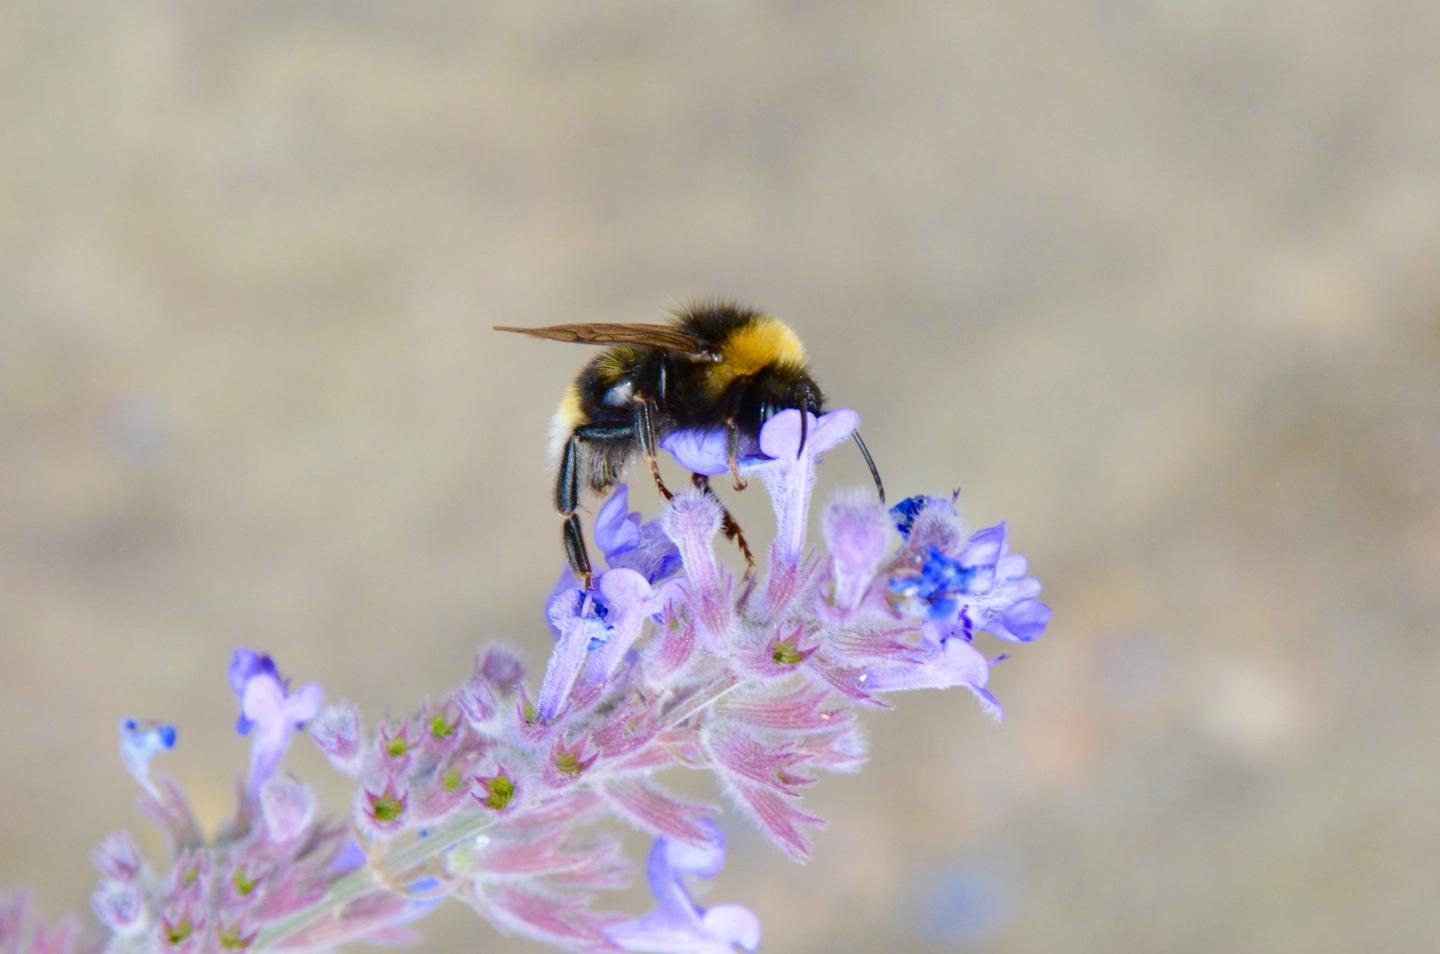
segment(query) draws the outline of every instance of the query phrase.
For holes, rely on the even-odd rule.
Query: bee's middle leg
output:
[[[637,405],[634,430],[640,438],[641,448],[654,482],[658,490],[666,500],[673,499],[673,494],[666,485],[660,473],[658,462],[658,441],[655,416],[658,412],[654,405],[647,401]]]
[[[738,522],[710,486],[708,476],[698,473],[692,473],[692,482],[697,489],[716,500],[721,507],[722,519],[721,528],[726,538],[735,541],[746,563],[745,579],[749,578],[754,574],[756,563],[750,547]]]

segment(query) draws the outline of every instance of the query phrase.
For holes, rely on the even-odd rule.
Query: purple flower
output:
[[[230,669],[231,685],[241,700],[241,716],[236,729],[244,734],[257,729],[252,743],[250,768],[245,790],[250,797],[257,797],[261,787],[273,774],[289,743],[292,733],[318,714],[323,700],[323,690],[316,684],[307,684],[293,694],[288,691],[289,680],[282,681],[272,658],[244,649],[236,649]]]
[[[656,839],[649,856],[647,875],[651,891],[657,902],[655,910],[641,918],[610,925],[604,931],[607,938],[625,951],[658,954],[733,954],[737,947],[746,951],[757,950],[760,940],[760,923],[752,911],[740,905],[721,905],[706,909],[695,903],[684,884],[685,875],[713,878],[724,867],[725,835],[712,821],[704,820],[712,835],[711,844],[699,846],[675,841],[663,836]]]
[[[1041,590],[1040,581],[1027,575],[1027,559],[1011,552],[1007,540],[1006,524],[1002,523],[973,535],[960,556],[961,563],[982,571],[971,584],[967,607],[974,628],[1010,641],[1030,642],[1043,633],[1051,616],[1050,607],[1035,598]]]
[[[273,841],[281,844],[295,841],[308,829],[314,816],[315,804],[314,796],[306,786],[291,778],[276,776],[267,780],[260,788],[260,803],[268,834]]]
[[[542,681],[536,708],[538,721],[544,725],[553,721],[579,677],[591,648],[602,644],[609,638],[611,631],[604,618],[608,611],[596,595],[577,588],[561,591],[551,598],[548,615],[551,626],[559,635]]]
[[[144,865],[138,847],[128,832],[116,832],[104,839],[93,851],[91,857],[93,864],[105,877],[120,881],[128,881],[136,879],[143,872]]]
[[[280,682],[280,677],[274,660],[267,654],[261,654],[245,648],[236,648],[233,652],[228,674],[231,687],[238,700],[242,700],[245,688],[251,678],[267,675]],[[246,717],[242,707],[236,721],[236,731],[243,736],[248,735],[254,724]],[[281,684],[288,687],[288,681]]]
[[[890,595],[901,609],[937,622],[959,621],[967,638],[976,630],[989,632],[1006,640],[1030,642],[1043,632],[1050,617],[1050,608],[1035,598],[1041,590],[1039,581],[1026,575],[1027,562],[1023,556],[1011,554],[1006,539],[1006,527],[1003,523],[975,532],[953,555],[932,544],[906,569],[896,573],[890,580]]]
[[[91,907],[96,916],[110,931],[123,937],[133,936],[143,931],[149,924],[144,888],[137,882],[125,882],[106,879],[101,882],[91,896]]]
[[[728,448],[728,436],[725,427],[702,430],[683,430],[671,432],[660,440],[659,447],[669,452],[676,461],[691,472],[709,476],[716,476],[727,473],[729,469]],[[738,462],[743,470],[756,463],[764,462],[767,458],[759,454],[756,441],[743,438],[738,453]]]
[[[963,566],[959,560],[948,556],[932,545],[927,551],[918,568],[906,574],[898,574],[890,580],[890,593],[913,612],[921,613],[933,620],[946,620],[956,617],[971,584],[981,572],[982,568]]]
[[[888,694],[923,688],[965,688],[997,719],[1000,709],[987,687],[992,665],[973,644],[976,629],[1021,642],[1038,637],[1050,617],[1023,557],[1009,553],[1004,523],[967,535],[950,498],[914,496],[889,509],[860,493],[843,495],[821,515],[823,548],[806,537],[819,456],[851,435],[859,417],[846,409],[815,417],[790,409],[772,417],[742,451],[743,472],[762,478],[777,520],[765,578],[737,582],[719,535],[724,511],[716,496],[688,489],[664,504],[653,521],[629,510],[628,489],[620,484],[597,514],[593,536],[608,566],[584,593],[567,573],[545,605],[556,643],[536,687],[512,652],[483,650],[460,685],[364,729],[358,708],[345,702],[322,710],[319,686],[292,689],[266,654],[237,649],[228,675],[241,707],[236,729],[252,738],[250,765],[233,818],[203,830],[175,782],[149,776],[150,758],[176,741],[173,727],[127,720],[121,729],[122,755],[148,794],[141,805],[170,836],[171,863],[152,874],[128,836],[111,836],[94,855],[102,876],[91,902],[97,916],[125,950],[330,950],[353,942],[392,943],[407,940],[406,923],[454,895],[499,928],[569,949],[717,954],[757,948],[761,930],[753,913],[739,905],[699,906],[686,879],[715,876],[724,862],[724,835],[711,819],[716,807],[670,794],[655,777],[669,767],[703,770],[780,852],[803,861],[822,818],[806,811],[801,798],[821,772],[854,772],[866,759],[861,708],[886,708]],[[334,767],[355,779],[347,822],[326,822],[309,787],[276,771],[293,732],[306,728]],[[656,837],[646,869],[656,908],[638,919],[603,910],[599,892],[625,888],[629,873],[614,832],[591,830],[600,821],[621,821]],[[686,467],[709,475],[728,471],[724,431],[673,433],[664,444]]]
[[[866,692],[877,693],[923,689],[943,689],[961,687],[968,689],[976,696],[986,714],[998,721],[1004,716],[1000,704],[987,688],[990,665],[982,654],[973,647],[968,639],[948,636],[948,627],[926,624],[918,656],[902,662],[877,665],[861,675],[858,680]]]
[[[765,423],[760,435],[760,449],[771,459],[754,467],[769,489],[777,521],[775,542],[772,546],[772,558],[777,564],[796,563],[802,554],[811,492],[815,481],[815,469],[819,455],[848,439],[859,424],[859,414],[847,409],[840,409],[816,417],[810,414],[803,455],[801,451],[802,424],[801,411],[783,410]]]
[[[655,584],[674,575],[681,567],[680,554],[657,520],[644,521],[642,515],[628,510],[628,486],[619,482],[595,516],[594,539],[611,570],[624,569],[635,571],[647,582]],[[578,592],[581,586],[567,568],[561,573],[547,601],[547,620],[554,635],[560,636],[548,610],[562,594]],[[603,614],[605,607],[597,606],[596,610]]]
[[[149,794],[158,797],[157,790],[150,777],[149,763],[159,752],[172,749],[177,742],[177,733],[174,726],[149,720],[138,720],[131,718],[122,720],[119,725],[119,744],[122,760],[132,775]]]
[[[832,603],[842,614],[855,610],[864,598],[877,569],[890,546],[893,536],[885,511],[867,494],[864,499],[847,499],[828,507],[824,514],[823,532],[831,557],[830,575],[833,586]]]
[[[671,501],[660,518],[661,526],[679,548],[686,578],[675,585],[688,597],[689,611],[699,623],[701,634],[714,651],[724,647],[733,614],[732,576],[715,557],[712,541],[722,522],[722,509],[713,496],[692,490],[679,493]]]
[[[75,950],[79,937],[79,926],[72,918],[66,918],[50,927],[36,911],[31,910],[29,895],[22,891],[0,892],[0,950],[8,954],[68,954]]]
[[[324,707],[307,727],[310,736],[337,770],[351,777],[357,777],[362,767],[362,733],[359,709],[352,703],[345,701]]]

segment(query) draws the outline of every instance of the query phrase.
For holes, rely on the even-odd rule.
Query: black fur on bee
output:
[[[634,452],[644,456],[657,489],[667,498],[673,496],[660,475],[656,454],[659,441],[673,431],[725,428],[731,480],[737,491],[746,486],[737,468],[741,446],[755,442],[764,423],[781,410],[794,409],[818,415],[825,410],[825,397],[809,371],[801,341],[787,325],[770,316],[726,303],[683,308],[669,324],[572,324],[533,328],[496,328],[546,339],[608,346],[588,362],[566,391],[553,421],[551,449],[558,466],[553,502],[564,520],[564,545],[571,568],[589,587],[592,570],[577,511],[582,487],[602,494],[614,486]],[[723,510],[723,531],[740,546],[750,573],[755,561],[739,527],[727,510]],[[882,502],[885,496],[878,472],[858,432],[853,437],[869,467]],[[709,493],[708,479],[695,473],[694,484]],[[806,417],[802,416],[802,443]]]

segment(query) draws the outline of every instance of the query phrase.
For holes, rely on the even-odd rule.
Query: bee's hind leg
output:
[[[579,491],[579,444],[581,439],[578,432],[572,432],[565,444],[557,474],[554,499],[555,507],[563,518],[562,539],[568,562],[574,575],[582,581],[586,590],[590,589],[592,582],[592,569],[579,517],[575,512],[578,505]]]
[[[593,580],[593,572],[580,520],[577,512],[580,491],[581,447],[582,442],[602,442],[632,439],[633,431],[628,425],[600,425],[588,424],[576,428],[565,442],[557,475],[554,497],[555,507],[563,519],[562,538],[568,562],[575,576],[583,583],[586,590],[590,590]]]
[[[710,487],[709,478],[704,474],[692,473],[692,482],[694,486],[710,497],[714,498],[721,508],[722,516],[721,528],[726,538],[735,541],[746,563],[744,578],[748,579],[754,575],[756,563],[753,554],[740,526],[731,513]]]

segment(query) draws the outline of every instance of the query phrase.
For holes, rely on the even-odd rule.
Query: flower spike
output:
[[[291,686],[269,655],[241,648],[232,657],[228,677],[241,707],[236,729],[251,739],[250,764],[233,817],[203,829],[175,781],[149,772],[152,757],[176,744],[173,726],[131,719],[120,725],[121,756],[145,791],[140,806],[169,836],[169,862],[152,869],[128,834],[110,835],[93,854],[100,876],[90,904],[114,952],[328,951],[352,942],[393,943],[413,939],[410,924],[453,895],[496,927],[569,950],[732,954],[759,946],[760,922],[741,905],[700,906],[690,894],[691,879],[716,877],[724,862],[725,835],[713,820],[716,806],[670,793],[657,776],[673,766],[706,772],[746,819],[788,857],[803,862],[822,820],[801,799],[820,774],[855,772],[868,756],[861,711],[886,709],[896,693],[922,688],[964,688],[997,720],[988,637],[1026,643],[1040,636],[1051,617],[1024,557],[1011,552],[1004,522],[970,533],[950,497],[913,496],[888,509],[865,491],[840,495],[817,519],[821,542],[807,536],[819,457],[854,434],[859,415],[842,409],[819,415],[769,405],[760,434],[736,447],[737,470],[762,479],[777,518],[764,577],[738,586],[715,534],[735,530],[715,495],[689,490],[675,495],[650,519],[630,510],[628,489],[619,484],[596,516],[594,538],[608,566],[583,593],[567,571],[544,605],[555,643],[543,672],[529,681],[515,652],[483,647],[456,686],[365,726],[358,707],[346,702],[324,707],[319,685]],[[293,733],[304,730],[352,786],[348,818],[327,822],[310,787],[278,770]],[[640,918],[606,910],[600,893],[626,887],[630,874],[614,829],[619,822],[655,837],[645,869],[656,907]],[[722,431],[670,433],[661,444],[697,474],[726,473],[733,448]],[[69,936],[27,928],[19,950],[61,954]],[[20,913],[0,900],[0,949],[10,950]]]

